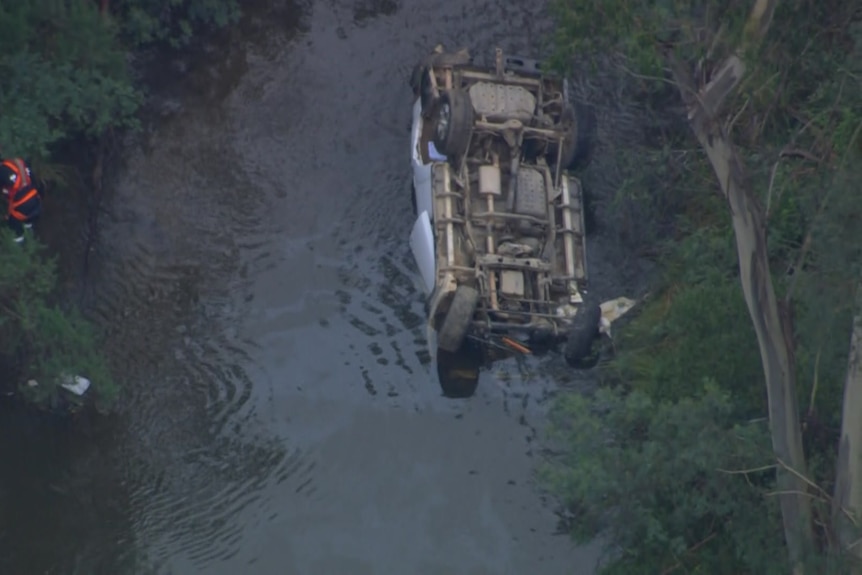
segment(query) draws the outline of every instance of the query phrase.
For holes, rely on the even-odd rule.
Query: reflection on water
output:
[[[77,422],[37,418],[2,404],[0,408],[0,549],[0,573],[127,573],[136,561],[132,529],[128,514],[127,494],[123,486],[111,472],[112,466],[105,458],[113,443],[110,437]],[[116,552],[104,553],[103,544],[107,541],[116,541]]]
[[[266,242],[260,231],[261,196],[256,193],[248,174],[236,163],[223,126],[191,113],[168,121],[149,136],[153,144],[145,155],[132,152],[124,173],[117,179],[116,213],[100,244],[100,280],[92,296],[93,312],[110,331],[109,351],[120,373],[129,377],[115,455],[121,462],[116,475],[128,488],[128,505],[132,513],[132,532],[143,547],[148,563],[160,573],[162,562],[182,558],[198,569],[231,556],[237,550],[243,529],[231,520],[242,509],[266,510],[266,501],[259,499],[262,487],[289,473],[291,462],[285,446],[256,427],[253,383],[246,371],[248,342],[240,340],[232,326],[241,320],[241,304],[247,288],[240,271],[250,258],[266,256]]]

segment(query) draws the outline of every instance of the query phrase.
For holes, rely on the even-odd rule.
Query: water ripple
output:
[[[106,349],[120,378],[126,379],[116,457],[124,485],[128,486],[134,536],[154,571],[167,560],[181,557],[200,568],[236,554],[245,528],[241,516],[268,512],[267,488],[275,482],[291,482],[299,494],[312,491],[313,463],[261,431],[255,408],[265,393],[248,373],[250,344],[236,335],[249,294],[249,275],[256,267],[270,263],[273,235],[269,224],[260,217],[267,194],[257,193],[240,167],[236,168],[230,142],[209,123],[190,117],[173,121],[150,136],[174,144],[150,147],[148,153],[129,151],[129,169],[118,182],[114,204],[121,207],[101,237],[94,260],[100,279],[91,299],[90,313],[109,333]],[[171,189],[172,205],[167,205],[153,190]]]

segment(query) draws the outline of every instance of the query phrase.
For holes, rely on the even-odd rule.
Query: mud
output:
[[[99,240],[88,257],[87,308],[109,335],[108,351],[127,390],[117,418],[88,427],[0,417],[0,573],[349,573],[592,574],[597,549],[572,547],[533,479],[544,411],[558,388],[578,380],[559,356],[501,363],[483,376],[477,396],[464,402],[441,398],[426,348],[422,298],[407,241],[412,224],[409,168],[410,70],[438,42],[490,56],[494,47],[536,58],[550,28],[541,3],[468,0],[453,10],[451,2],[408,0],[323,0],[294,3],[249,1],[243,23],[194,53],[148,65],[153,92],[143,134],[128,137],[109,181]],[[620,291],[635,272],[606,258],[590,255],[598,291]],[[598,247],[596,254],[613,254],[615,249]]]

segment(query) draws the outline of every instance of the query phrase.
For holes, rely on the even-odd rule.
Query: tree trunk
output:
[[[747,71],[742,57],[764,39],[779,0],[756,0],[746,24],[743,44],[737,54],[732,54],[718,67],[706,87],[697,85],[689,67],[668,54],[671,70],[687,108],[689,124],[709,159],[730,209],[738,253],[741,286],[758,341],[767,390],[770,429],[774,453],[781,463],[776,471],[785,538],[793,573],[802,573],[802,561],[813,547],[813,534],[811,508],[804,479],[806,468],[796,394],[796,378],[791,327],[787,315],[783,314],[775,294],[769,265],[765,214],[757,198],[747,186],[743,166],[728,134],[720,122],[722,105],[737,88]]]
[[[862,517],[862,366],[859,361],[862,357],[862,284],[857,289],[857,305],[852,330],[844,390],[842,424],[836,473],[836,480],[833,499],[832,522],[838,541],[842,549],[848,551],[857,559],[862,561],[862,545],[857,541],[860,535],[858,523]],[[859,575],[862,571],[857,565],[853,573]]]
[[[801,561],[813,547],[813,534],[810,502],[806,494],[807,486],[803,479],[806,469],[796,393],[796,380],[792,333],[774,292],[768,257],[765,215],[761,204],[746,184],[743,165],[719,119],[719,113],[723,102],[737,87],[745,73],[744,63],[738,55],[732,55],[720,66],[711,82],[702,88],[696,85],[690,68],[668,55],[673,75],[687,108],[690,126],[709,159],[730,209],[738,253],[741,286],[758,341],[767,390],[771,438],[775,455],[783,464],[778,466],[777,479],[785,537],[789,557],[795,573],[802,573]],[[764,30],[763,22],[757,22],[750,28]],[[757,6],[772,4],[774,10],[774,2],[760,1]]]

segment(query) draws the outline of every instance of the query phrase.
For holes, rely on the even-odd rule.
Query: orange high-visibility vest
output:
[[[12,186],[12,188],[8,190],[11,197],[24,188],[32,185],[32,181],[23,160],[19,158],[13,158],[15,159],[4,160],[1,165],[5,166],[12,170],[16,176],[16,180]]]
[[[30,185],[30,187],[24,188],[13,194],[10,193],[9,202],[8,214],[19,221],[25,221],[29,218],[19,210],[20,207],[32,199],[38,196],[38,191],[34,186]]]

